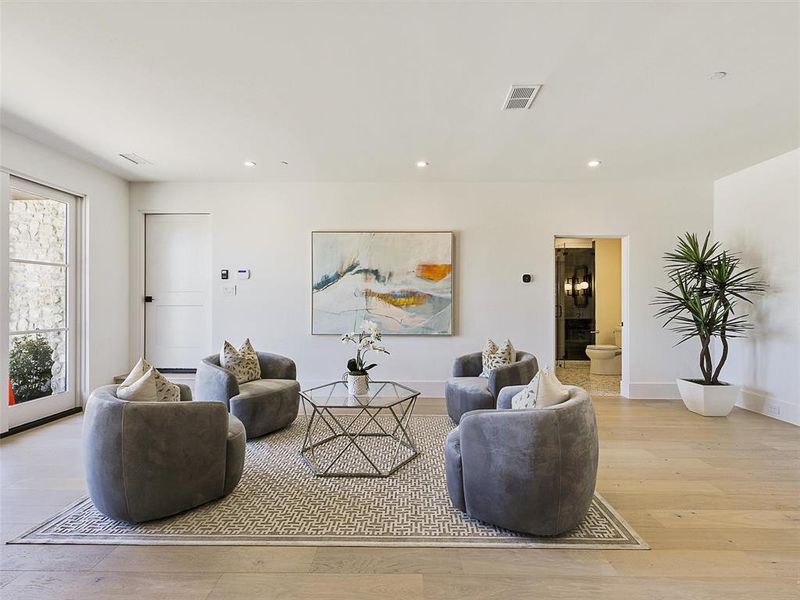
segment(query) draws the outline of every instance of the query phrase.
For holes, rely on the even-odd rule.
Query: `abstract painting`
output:
[[[453,328],[453,234],[449,232],[312,232],[312,334],[340,334],[358,329],[364,319],[377,322],[383,334],[430,335],[452,335]]]

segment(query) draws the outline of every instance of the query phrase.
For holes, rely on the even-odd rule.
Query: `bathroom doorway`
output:
[[[622,371],[622,238],[555,237],[555,351],[557,376],[563,383],[584,387],[594,396],[619,396]]]

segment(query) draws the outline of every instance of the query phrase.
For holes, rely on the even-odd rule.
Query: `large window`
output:
[[[9,425],[18,425],[74,406],[75,340],[75,280],[73,271],[75,254],[74,197],[16,178],[12,178],[8,212],[9,234],[9,403],[13,407]]]

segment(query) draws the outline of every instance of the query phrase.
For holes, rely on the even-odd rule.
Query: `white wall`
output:
[[[800,148],[720,179],[714,184],[714,236],[730,250],[741,252],[745,265],[759,267],[770,288],[766,296],[758,299],[750,311],[755,328],[748,338],[734,341],[730,349],[730,357],[723,373],[723,379],[744,386],[740,406],[800,425]]]
[[[3,128],[0,132],[0,164],[3,170],[24,176],[86,196],[87,289],[88,353],[86,364],[86,389],[82,390],[83,394],[97,386],[111,382],[114,375],[126,372],[128,366],[129,330],[128,308],[130,295],[129,286],[129,226],[128,183],[122,179]],[[0,341],[0,369],[6,369],[8,348],[7,329],[0,329],[6,333]],[[2,245],[7,247],[7,220],[2,220]],[[3,276],[2,283],[3,297],[8,297],[8,278]],[[7,406],[7,386],[2,385],[2,405]],[[0,381],[6,381],[7,376],[3,370]]]
[[[674,337],[660,328],[649,305],[655,286],[665,284],[660,256],[673,245],[676,234],[689,230],[701,232],[711,228],[712,190],[710,183],[669,183],[586,184],[574,183],[504,184],[382,184],[136,183],[131,185],[132,287],[131,359],[141,351],[140,323],[136,318],[142,307],[139,284],[143,211],[204,212],[212,213],[214,286],[213,299],[213,338],[215,350],[225,337],[237,343],[249,335],[256,346],[295,358],[303,385],[340,377],[349,351],[333,336],[310,336],[310,258],[311,230],[453,230],[456,234],[456,335],[447,338],[391,337],[386,340],[392,355],[381,359],[375,375],[409,382],[428,394],[441,393],[455,355],[480,349],[487,336],[512,339],[516,347],[535,353],[543,364],[554,359],[554,235],[601,235],[626,236],[624,253],[629,265],[630,293],[623,306],[626,335],[624,357],[629,383],[623,390],[633,397],[676,397],[675,377],[695,374],[695,347],[673,348]],[[219,269],[251,268],[253,279],[238,283],[237,297],[222,297]],[[534,283],[525,285],[519,280],[525,271],[534,274]]]

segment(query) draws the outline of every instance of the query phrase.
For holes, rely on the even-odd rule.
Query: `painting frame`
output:
[[[446,331],[412,331],[408,332],[383,330],[382,333],[387,336],[410,337],[451,337],[456,335],[457,312],[456,307],[456,235],[454,231],[442,230],[311,230],[311,256],[310,291],[311,295],[310,310],[310,330],[312,336],[323,336],[342,335],[345,331],[321,331],[316,322],[316,298],[317,292],[315,279],[319,274],[315,272],[315,255],[318,251],[316,247],[319,236],[332,235],[391,235],[412,235],[447,236],[446,244],[449,260],[449,280],[450,284],[449,297],[449,324]],[[353,330],[350,326],[346,331]]]

